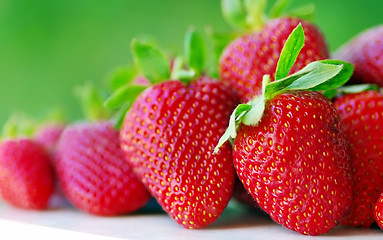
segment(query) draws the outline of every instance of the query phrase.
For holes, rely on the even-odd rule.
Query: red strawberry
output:
[[[288,38],[281,54],[275,76],[280,76],[272,82],[268,74],[263,77],[262,93],[247,103],[238,105],[230,118],[230,124],[227,130],[220,140],[215,150],[217,152],[221,144],[230,138],[234,138],[234,146],[233,150],[234,164],[239,178],[258,204],[272,219],[290,229],[303,234],[314,235],[327,233],[337,225],[346,214],[351,204],[352,190],[351,172],[348,154],[348,145],[343,130],[343,124],[338,112],[332,105],[329,99],[316,91],[330,90],[343,84],[352,75],[352,65],[345,62],[331,61],[313,62],[295,74],[288,76],[290,70],[304,44],[304,35],[302,26],[298,25]]]
[[[20,138],[22,139],[6,140],[0,144],[0,195],[2,199],[16,207],[27,209],[42,209],[46,208],[54,188],[53,171],[50,162],[49,156],[43,147],[31,140],[26,138]]]
[[[342,223],[346,225],[370,227],[374,220],[373,215],[373,206],[383,189],[383,143],[382,139],[383,133],[383,94],[377,91],[370,90],[354,94],[347,94],[336,99],[334,104],[340,113],[345,125],[345,131],[347,138],[351,144],[350,153],[352,168],[352,175],[354,183],[353,188],[353,199],[351,211],[343,221]]]
[[[295,18],[280,18],[268,21],[260,32],[246,35],[237,38],[225,48],[220,58],[219,65],[220,76],[223,81],[235,90],[243,102],[247,102],[256,94],[261,94],[262,76],[268,74],[274,79],[274,75],[280,54],[286,40],[294,28],[301,22],[305,33],[306,41],[304,46],[297,60],[290,72],[291,74],[301,69],[309,63],[316,60],[327,59],[329,56],[326,43],[321,31],[314,25],[306,21]]]
[[[299,91],[300,92],[285,93],[277,96],[266,104],[265,113],[258,126],[251,126],[241,125],[234,143],[234,163],[240,179],[261,207],[277,222],[291,229],[304,234],[314,235],[326,233],[336,226],[346,213],[351,201],[351,182],[346,141],[342,131],[342,124],[338,114],[329,101],[319,93]]]
[[[80,123],[69,126],[65,129],[60,138],[55,155],[55,168],[63,191],[70,202],[79,209],[92,214],[101,215],[114,215],[132,212],[142,207],[149,200],[150,196],[146,189],[139,179],[135,176],[129,164],[124,160],[119,141],[119,132],[114,129],[111,122],[99,122],[95,123]]]
[[[355,67],[355,71],[353,77],[354,80],[358,82],[370,83],[374,83],[382,87],[383,87],[383,25],[380,25],[367,30],[363,32],[356,36],[343,46],[334,54],[333,58],[351,62]]]
[[[202,228],[215,221],[225,208],[231,197],[235,176],[230,145],[226,143],[219,154],[213,155],[212,150],[226,127],[228,117],[237,101],[236,97],[220,83],[205,76],[185,85],[178,81],[169,81],[157,84],[146,90],[139,96],[126,116],[121,131],[121,144],[126,158],[132,165],[135,172],[141,179],[166,212],[185,228]]]
[[[383,230],[383,191],[382,193],[376,202],[374,208],[374,217],[380,228]]]

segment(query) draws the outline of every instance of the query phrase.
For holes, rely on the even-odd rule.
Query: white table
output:
[[[193,230],[184,229],[164,213],[157,211],[147,211],[116,217],[99,217],[86,214],[67,206],[54,208],[44,211],[28,211],[13,208],[4,204],[0,203],[0,228],[1,236],[7,236],[6,239],[93,239],[120,239],[143,240],[150,239],[199,240],[254,239],[265,239],[269,240],[276,239],[286,240],[305,239],[329,239],[333,240],[340,239],[383,239],[383,231],[379,229],[367,229],[338,227],[326,235],[319,237],[304,236],[289,230],[275,223],[266,216],[256,212],[241,208],[234,204],[230,205],[214,224],[205,229]]]

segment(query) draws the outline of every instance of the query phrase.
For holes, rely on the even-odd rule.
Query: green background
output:
[[[12,112],[18,111],[33,117],[39,118],[55,106],[62,106],[69,120],[81,118],[81,109],[72,93],[74,86],[91,80],[101,87],[109,71],[117,66],[126,64],[131,60],[130,49],[130,42],[133,37],[149,35],[155,37],[162,47],[181,50],[183,36],[188,26],[193,25],[202,30],[208,25],[219,31],[223,32],[231,30],[221,16],[219,0],[76,0],[0,0],[0,124],[2,125]],[[368,27],[382,23],[383,1],[377,0],[362,1],[358,0],[320,0],[315,1],[295,0],[292,5],[314,2],[318,8],[315,20],[326,37],[332,52],[351,37]]]

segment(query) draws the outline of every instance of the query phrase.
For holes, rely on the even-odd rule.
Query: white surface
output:
[[[0,204],[0,226],[1,236],[6,236],[7,239],[91,239],[99,240],[110,239],[124,239],[135,240],[156,239],[193,240],[191,239],[210,240],[243,239],[266,239],[270,240],[275,239],[291,240],[300,239],[339,239],[383,239],[383,231],[378,229],[364,229],[339,227],[335,229],[328,234],[320,237],[311,237],[302,235],[286,229],[278,224],[274,223],[268,218],[253,211],[248,212],[232,208],[228,208],[220,217],[216,222],[207,228],[200,230],[189,230],[182,227],[165,214],[161,213],[138,213],[117,217],[99,217],[93,216],[83,213],[71,208],[61,208],[44,211],[29,211],[17,209]]]

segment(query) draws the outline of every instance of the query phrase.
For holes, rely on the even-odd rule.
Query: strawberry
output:
[[[234,138],[233,158],[235,167],[238,175],[245,187],[265,212],[269,214],[272,219],[290,229],[303,234],[314,235],[327,233],[337,225],[347,212],[351,203],[351,173],[349,160],[347,152],[348,146],[343,130],[343,125],[339,114],[328,98],[317,92],[334,88],[348,80],[352,73],[352,65],[344,62],[330,61],[313,62],[295,74],[287,76],[304,43],[303,27],[299,24],[290,35],[282,51],[275,76],[281,77],[272,82],[267,74],[263,79],[263,93],[246,104],[240,104],[231,116],[229,128],[220,140],[215,152],[219,152],[219,146],[229,138]]]
[[[17,138],[2,141],[0,145],[0,195],[3,200],[14,206],[19,208],[41,210],[47,208],[48,202],[52,194],[54,186],[53,174],[53,170],[50,164],[50,159],[48,154],[42,146],[30,139],[26,138]]]
[[[83,211],[91,214],[100,215],[113,215],[129,213],[139,209],[149,200],[150,196],[145,187],[133,172],[129,164],[125,161],[120,147],[119,136],[119,132],[113,128],[113,124],[109,122],[100,121],[91,123],[84,122],[71,125],[66,128],[60,137],[55,154],[55,169],[62,189],[66,197],[74,206]]]
[[[250,25],[245,27],[245,33],[234,39],[224,48],[219,60],[219,73],[223,82],[233,88],[239,96],[242,102],[247,102],[256,94],[260,94],[262,89],[262,77],[266,74],[270,75],[271,79],[275,78],[274,74],[280,54],[285,42],[289,35],[296,26],[301,23],[305,32],[306,42],[295,64],[291,69],[291,74],[301,69],[309,63],[317,60],[326,59],[329,57],[327,45],[323,35],[317,26],[307,21],[294,17],[282,17],[273,19],[263,22],[259,16],[262,14],[258,12],[252,12],[252,9],[256,9],[260,6],[250,7],[246,4],[242,7],[238,7],[238,9],[244,9],[250,12],[243,16],[243,20],[253,20],[253,22],[240,23],[239,25]],[[235,12],[236,7],[234,1],[226,0],[222,0],[223,12],[224,16],[229,22],[237,19],[242,12]]]
[[[134,170],[167,213],[185,228],[202,228],[213,222],[225,208],[231,196],[234,183],[235,172],[233,167],[230,144],[226,144],[219,155],[212,155],[212,151],[226,125],[226,121],[237,100],[233,94],[218,82],[203,76],[186,86],[178,81],[169,81],[155,85],[144,92],[139,96],[126,116],[121,131],[121,143],[126,159],[131,163]]]
[[[161,50],[149,44],[133,40],[132,49],[135,62],[142,74],[152,85],[141,93],[135,100],[131,98],[131,92],[136,87],[132,85],[124,86],[109,98],[106,103],[107,106],[116,106],[132,102],[131,108],[124,114],[120,134],[121,145],[126,159],[160,205],[176,222],[186,228],[203,228],[214,222],[226,207],[231,197],[235,179],[235,175],[230,144],[225,144],[219,154],[213,156],[212,151],[220,136],[224,131],[229,116],[238,100],[236,95],[228,88],[218,81],[203,74],[204,64],[204,50],[201,36],[192,28],[187,34],[185,45],[185,58],[177,57],[170,68],[170,62]],[[186,64],[181,60],[186,59]]]
[[[373,83],[383,87],[383,24],[369,29],[359,34],[353,38],[339,49],[337,51],[332,58],[347,61],[354,64],[355,68],[353,79],[356,82]]]
[[[348,94],[339,97],[335,100],[334,105],[339,111],[345,125],[345,133],[351,145],[350,151],[350,155],[352,167],[353,189],[353,200],[350,212],[342,222],[345,225],[370,227],[374,221],[373,214],[373,206],[383,189],[383,144],[382,140],[383,130],[382,126],[383,124],[383,94],[377,91],[370,90],[358,93]]]
[[[383,230],[383,191],[382,193],[376,202],[374,208],[374,217],[380,228]]]

